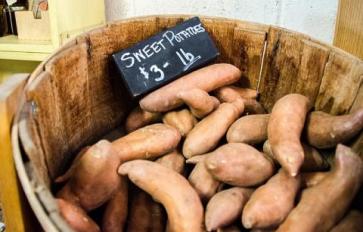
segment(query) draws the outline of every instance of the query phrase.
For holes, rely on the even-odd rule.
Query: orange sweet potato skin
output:
[[[162,115],[160,113],[156,113],[148,112],[143,110],[139,107],[135,107],[137,108],[133,109],[126,119],[125,125],[125,129],[127,133],[129,133],[147,125],[161,120]]]
[[[183,155],[187,158],[197,155],[203,154],[215,148],[220,140],[225,134],[229,127],[240,115],[243,111],[244,107],[242,100],[239,99],[232,103],[224,103],[219,106],[215,111],[206,117],[197,124],[188,135],[183,145]]]
[[[301,166],[300,171],[304,172],[323,171],[328,169],[330,165],[326,158],[322,155],[314,148],[305,143],[301,143],[303,148],[304,154],[304,160],[302,165]],[[266,140],[263,146],[263,152],[269,157],[273,159],[277,162],[276,158],[272,152],[271,147],[269,143],[269,140]]]
[[[234,142],[244,143],[251,144],[256,144],[264,142],[267,138],[267,129],[269,114],[258,114],[256,115],[250,115],[244,116],[240,118],[232,124],[228,130],[227,135],[227,140],[229,143]]]
[[[257,91],[253,89],[245,88],[240,88],[236,86],[231,85],[229,86],[225,86],[218,89],[215,92],[216,97],[221,101],[226,102],[232,102],[236,100],[237,98],[241,97],[245,99],[249,99],[248,98],[252,99],[256,99],[257,97]]]
[[[57,195],[59,197],[70,202],[75,203],[87,211],[97,208],[109,200],[116,190],[119,185],[120,179],[116,171],[120,163],[119,159],[112,147],[111,143],[105,140],[101,140],[89,148],[82,156],[76,164],[70,177],[69,180],[63,188]]]
[[[140,188],[152,196],[156,201],[161,203],[167,211],[170,229],[176,232],[191,231],[200,232],[203,228],[203,207],[198,195],[183,176],[172,170],[154,162],[143,160],[134,160],[123,163],[118,170],[120,175],[127,175],[132,182]]]
[[[257,95],[257,91],[256,90],[240,88],[233,86],[225,86],[215,91],[216,96],[220,102],[231,102],[235,101],[239,98],[243,100],[245,107],[245,111],[244,109],[245,114],[265,114],[266,112],[262,105],[256,100]]]
[[[285,219],[294,206],[294,202],[298,191],[300,187],[301,180],[300,176],[292,177],[281,168],[280,171],[275,175],[265,184],[256,189],[247,203],[243,211],[242,217],[242,221],[245,228],[275,228]]]
[[[203,202],[207,202],[217,191],[219,185],[220,187],[220,182],[215,179],[208,171],[205,165],[204,160],[205,159],[207,155],[203,155],[203,158],[198,162],[196,164],[189,176],[188,179],[190,183],[196,191]]]
[[[183,174],[185,163],[185,159],[184,157],[179,151],[175,150],[159,158],[154,162],[156,162],[164,166],[181,174],[182,172]]]
[[[188,109],[182,109],[184,110],[177,111],[173,111],[166,113],[163,117],[163,123],[173,127],[177,129],[183,138],[184,137],[193,129],[193,127],[197,124],[197,120],[191,113]]]
[[[124,228],[126,223],[128,211],[128,186],[127,179],[123,177],[120,177],[120,182],[119,187],[111,198],[107,204],[103,217],[102,222],[102,232],[120,232],[124,231]]]
[[[302,194],[301,199],[296,208],[293,209],[285,221],[280,226],[277,231],[279,232],[292,231],[300,232],[304,231],[308,232],[323,232],[328,231],[342,218],[349,207],[355,195],[361,186],[363,179],[363,162],[359,156],[353,153],[351,149],[342,145],[338,145],[336,150],[335,165],[327,177],[326,177],[318,184],[310,188],[305,189]]]
[[[127,232],[156,232],[165,230],[165,225],[166,217],[165,212],[163,208],[160,204],[156,202],[145,192],[138,188],[132,193],[132,197],[130,207],[130,214],[128,219],[128,223]],[[184,165],[185,161],[184,157],[176,150],[157,159],[155,162],[160,164],[165,167],[180,173],[184,172]]]
[[[321,182],[325,177],[329,175],[329,172],[303,172],[302,174],[301,172],[302,186],[304,188],[309,188],[314,186]]]
[[[245,114],[266,114],[266,110],[264,108],[257,100],[253,99],[244,99],[245,110]]]
[[[60,214],[75,232],[99,232],[101,231],[99,227],[86,213],[83,209],[70,203],[65,200],[61,199],[56,199]]]
[[[193,89],[189,90],[180,92],[177,96],[185,102],[189,107],[193,115],[198,118],[203,118],[219,106],[220,103],[218,99],[212,96],[211,96],[206,92],[202,90],[198,89]]]
[[[345,115],[335,116],[320,111],[312,112],[307,118],[305,133],[305,136],[308,142],[315,147],[320,148],[330,148],[335,146],[339,143],[343,143],[347,141],[356,135],[362,130],[363,126],[363,107],[353,113]]]
[[[236,219],[241,216],[242,210],[246,203],[249,199],[254,189],[245,188],[233,187],[226,190],[221,191],[214,195],[208,203],[206,209],[205,218],[205,222],[207,231],[211,231],[231,224]]]
[[[288,94],[277,101],[273,107],[268,124],[268,139],[270,143],[272,151],[275,157],[286,171],[293,176],[297,175],[304,160],[304,152],[300,140],[301,133],[303,129],[306,115],[310,109],[311,105],[308,98],[299,94]]]
[[[182,105],[183,102],[177,95],[179,92],[196,88],[209,92],[213,90],[226,85],[231,84],[239,80],[241,76],[241,71],[234,66],[229,64],[222,63],[220,64],[215,64],[205,67],[186,75],[159,89],[149,94],[142,99],[141,99],[139,103],[142,109],[152,112],[165,112],[176,108]]]
[[[112,146],[122,163],[123,162],[136,159],[149,159],[156,158],[173,150],[176,148],[181,138],[180,134],[175,128],[161,123],[156,124],[148,125],[133,132],[112,142]]]
[[[220,146],[219,148],[209,154],[205,161],[206,166],[208,170],[217,180],[234,186],[247,187],[259,185],[272,176],[275,170],[275,166],[273,162],[264,156],[264,154],[260,152],[253,147],[246,144],[238,143],[230,143]]]

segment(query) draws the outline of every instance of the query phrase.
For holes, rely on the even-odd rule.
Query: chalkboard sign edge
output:
[[[172,28],[177,27],[182,24],[189,20],[197,20],[204,26],[203,22],[200,20],[199,16],[192,16],[192,17],[184,19],[184,21],[177,24],[173,26],[161,30],[155,34],[147,38],[133,44],[126,48],[117,51],[112,54],[112,58],[116,65],[117,71],[121,77],[123,83],[127,90],[129,96],[132,100],[136,100],[141,98],[154,91],[167,85],[183,76],[184,76],[198,69],[208,65],[214,62],[216,58],[220,55],[220,51],[212,39],[209,32],[205,31],[208,35],[213,43],[211,43],[215,52],[214,56],[200,64],[176,76],[175,77],[164,82],[159,85],[154,86],[146,91],[135,95],[131,86],[129,82],[124,78],[122,70],[118,64],[120,63],[117,58],[117,54],[131,48],[135,47],[140,46],[144,43],[151,38],[156,37],[164,33]]]

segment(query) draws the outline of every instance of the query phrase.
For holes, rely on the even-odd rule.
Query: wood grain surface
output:
[[[338,10],[336,22],[335,34],[334,41],[334,45],[363,59],[363,0],[340,0]]]

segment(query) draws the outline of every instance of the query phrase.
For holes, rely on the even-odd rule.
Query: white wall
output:
[[[338,0],[198,0],[106,0],[106,15],[108,20],[114,20],[136,16],[162,14],[182,14],[205,15],[226,17],[276,25],[305,33],[313,37],[332,44],[334,34],[335,22],[338,4]]]

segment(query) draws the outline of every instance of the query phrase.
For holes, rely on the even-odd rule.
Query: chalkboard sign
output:
[[[218,56],[219,52],[198,17],[194,17],[174,27],[166,30],[148,39],[138,43],[132,47],[120,51],[112,55],[118,69],[121,74],[123,80],[132,97],[137,97],[164,85],[173,80],[207,63]]]

